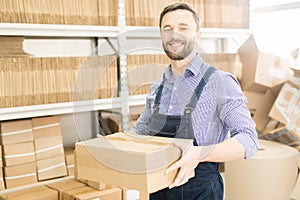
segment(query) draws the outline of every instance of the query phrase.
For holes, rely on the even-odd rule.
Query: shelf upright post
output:
[[[119,0],[118,3],[118,43],[119,51],[118,55],[119,77],[119,95],[121,98],[121,102],[122,124],[122,128],[123,132],[124,132],[128,131],[129,125],[129,102],[128,104],[129,96],[127,80],[127,71],[126,50],[126,45],[127,41],[126,32],[125,8],[125,4],[124,0]]]

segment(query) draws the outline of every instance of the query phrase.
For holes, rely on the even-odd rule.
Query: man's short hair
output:
[[[159,24],[160,29],[161,27],[162,18],[165,17],[163,16],[169,12],[177,10],[186,10],[190,11],[193,15],[195,22],[196,22],[197,30],[199,30],[200,26],[200,17],[198,13],[191,7],[188,4],[184,3],[177,3],[173,4],[166,6],[163,10],[160,15]]]

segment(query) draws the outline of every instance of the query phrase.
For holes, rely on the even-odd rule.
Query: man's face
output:
[[[200,33],[197,29],[196,23],[193,16],[191,12],[187,10],[176,10],[166,13],[162,19],[161,26],[162,44],[165,52],[170,59],[175,60],[180,60],[184,59],[188,56],[193,52],[195,43],[200,38]]]

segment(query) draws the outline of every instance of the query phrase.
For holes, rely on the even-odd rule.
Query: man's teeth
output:
[[[169,44],[171,45],[169,46],[173,46],[174,47],[182,45],[182,43],[180,42],[174,42]]]

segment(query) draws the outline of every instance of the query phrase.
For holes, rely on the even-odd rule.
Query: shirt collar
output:
[[[184,73],[184,76],[187,77],[193,75],[197,75],[200,71],[201,67],[203,63],[203,61],[199,55],[197,53],[196,55],[189,64]],[[165,77],[166,79],[172,81],[174,79],[172,75],[172,72],[170,64],[166,70],[165,75]]]
[[[184,73],[184,76],[187,77],[193,75],[197,75],[199,72],[203,63],[202,59],[201,58],[197,53],[196,55],[189,64]]]

